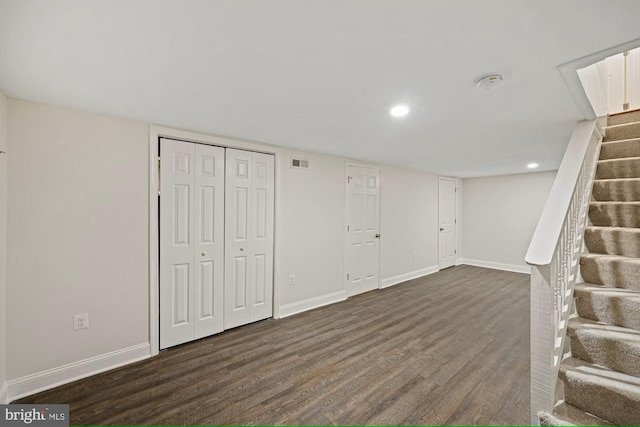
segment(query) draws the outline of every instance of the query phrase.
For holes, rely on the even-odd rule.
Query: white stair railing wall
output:
[[[539,411],[551,412],[557,400],[556,391],[559,367],[562,360],[568,321],[573,309],[573,292],[579,273],[580,254],[583,250],[583,237],[588,218],[588,208],[603,134],[596,120],[579,122],[574,130],[543,211],[535,231],[525,259],[531,267],[531,423],[536,426],[539,422],[537,415]]]

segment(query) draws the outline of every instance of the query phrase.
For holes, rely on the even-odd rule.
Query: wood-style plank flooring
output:
[[[361,424],[418,425],[529,424],[529,275],[459,265],[426,277],[351,298],[346,301],[283,319],[262,321],[164,351],[159,356],[21,399],[18,403],[69,403],[72,424],[218,425],[223,424],[293,424],[304,425]]]

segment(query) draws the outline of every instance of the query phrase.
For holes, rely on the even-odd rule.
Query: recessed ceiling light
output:
[[[397,105],[392,108],[391,108],[390,112],[391,116],[396,117],[401,117],[406,116],[409,112],[410,110],[408,106],[404,105]]]
[[[538,167],[540,165],[537,163],[529,163],[528,165],[527,163],[527,168],[532,169],[534,169]]]

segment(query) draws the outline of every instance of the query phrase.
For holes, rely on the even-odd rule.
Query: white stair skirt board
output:
[[[9,403],[8,392],[8,387],[6,382],[5,382],[0,385],[0,404],[7,404]]]
[[[329,294],[311,298],[281,306],[279,312],[279,318],[283,318],[324,306],[343,301],[347,299],[345,290]]]
[[[499,263],[489,261],[461,258],[455,265],[468,265],[487,268],[500,270],[521,273],[527,274],[531,274],[531,268],[528,266],[524,266],[511,264]]]
[[[150,343],[144,343],[72,363],[8,381],[8,400],[12,401],[19,398],[30,395],[106,371],[142,360],[150,357]]]
[[[383,279],[381,284],[381,288],[386,288],[406,281],[411,280],[435,273],[439,271],[439,265],[435,265],[426,268],[395,276],[389,278]]]

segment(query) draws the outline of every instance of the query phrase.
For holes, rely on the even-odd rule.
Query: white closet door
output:
[[[225,275],[225,307],[224,328],[228,329],[272,316],[273,280],[273,225],[274,203],[274,157],[269,155],[227,148],[226,156],[225,247],[226,262]]]
[[[160,348],[165,348],[223,331],[223,267],[224,245],[223,241],[224,189],[224,149],[173,140],[161,139],[160,206]]]
[[[223,330],[224,256],[224,164],[225,148],[197,144],[195,151],[195,287],[195,339],[221,332]]]
[[[193,290],[195,281],[194,270],[194,166],[195,144],[162,139],[161,141],[160,214],[160,347],[165,348],[194,339],[194,305]]]

